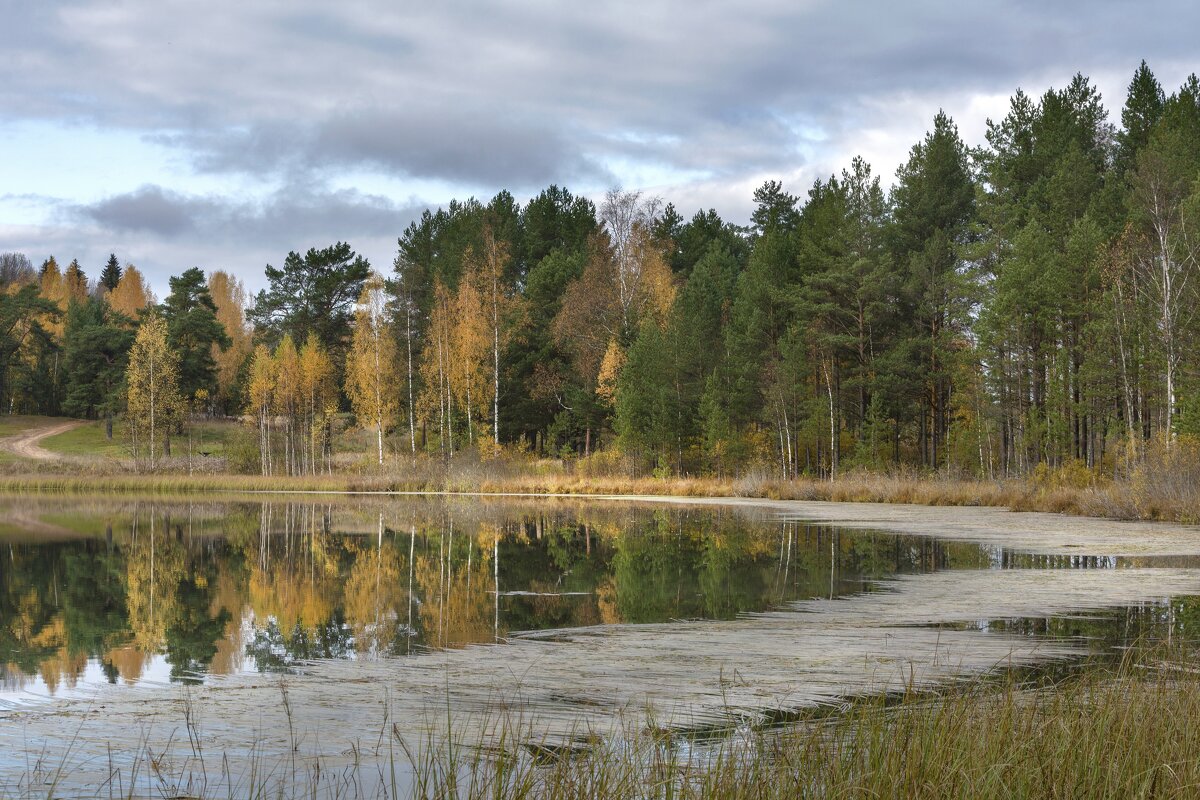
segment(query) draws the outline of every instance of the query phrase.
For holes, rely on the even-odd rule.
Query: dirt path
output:
[[[67,458],[61,454],[50,451],[40,446],[40,442],[46,438],[72,430],[85,424],[79,420],[68,420],[31,428],[13,436],[0,438],[0,449],[24,458],[42,461],[61,460]]]

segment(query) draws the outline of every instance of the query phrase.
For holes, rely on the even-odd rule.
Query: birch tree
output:
[[[272,468],[270,428],[276,379],[275,362],[268,348],[260,343],[255,349],[251,357],[247,390],[248,398],[247,411],[255,416],[259,432],[259,446],[261,470],[263,475],[272,475]]]
[[[1141,285],[1155,313],[1163,360],[1164,397],[1166,404],[1166,428],[1172,432],[1177,405],[1177,383],[1183,349],[1181,338],[1195,317],[1197,260],[1200,243],[1195,228],[1200,222],[1193,204],[1187,203],[1195,177],[1187,167],[1194,158],[1184,137],[1174,130],[1161,131],[1139,155],[1133,185],[1134,200],[1146,227],[1148,244],[1139,265],[1143,278]]]
[[[129,355],[129,364],[126,374],[128,419],[135,459],[138,455],[141,443],[145,441],[151,467],[156,465],[160,446],[168,453],[170,430],[181,422],[185,405],[179,389],[179,356],[168,346],[166,321],[153,312],[139,328]]]
[[[385,312],[384,280],[373,272],[367,279],[354,312],[355,322],[351,346],[346,365],[346,391],[360,425],[374,427],[376,432],[378,464],[383,465],[383,439],[385,427],[398,412],[398,403],[393,391],[398,383],[396,346],[392,325]]]

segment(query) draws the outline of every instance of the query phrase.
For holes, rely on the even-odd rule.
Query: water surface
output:
[[[542,734],[570,740],[654,709],[681,730],[719,727],[727,716],[767,724],[814,705],[915,681],[931,686],[1012,663],[1032,666],[1116,654],[1137,642],[1193,637],[1199,624],[1200,560],[1196,556],[1034,552],[1004,546],[1003,537],[942,537],[808,523],[765,511],[560,501],[323,498],[309,502],[228,500],[192,503],[12,500],[0,505],[0,733],[44,748],[74,724],[87,733],[75,748],[104,747],[125,726],[151,724],[178,734],[181,697],[207,717],[207,735],[236,758],[254,748],[289,753],[289,742],[262,735],[298,724],[339,734],[305,755],[316,764],[357,749],[340,740],[368,716],[406,729],[426,727],[422,709],[447,703],[464,714],[498,708],[537,715]],[[0,778],[18,773],[26,760],[0,756]],[[286,722],[278,717],[282,690],[291,699]]]

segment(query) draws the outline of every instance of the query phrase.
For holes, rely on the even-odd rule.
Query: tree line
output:
[[[0,393],[11,411],[128,418],[137,446],[155,454],[191,413],[220,413],[253,421],[263,473],[330,471],[336,426],[345,418],[374,433],[374,459],[469,450],[488,456],[508,446],[566,458],[621,454],[632,467],[684,474],[736,475],[752,468],[788,477],[903,464],[990,476],[1017,475],[1074,462],[1115,472],[1130,467],[1148,439],[1200,434],[1200,362],[1195,355],[1200,215],[1200,85],[1194,75],[1168,96],[1144,61],[1132,76],[1118,125],[1110,121],[1098,90],[1082,75],[1037,97],[1017,91],[1003,120],[988,120],[985,144],[969,148],[944,112],[909,153],[888,191],[862,158],[796,196],[775,180],[757,188],[749,226],[730,224],[711,209],[687,218],[655,197],[613,189],[597,203],[553,185],[522,205],[504,190],[486,203],[472,198],[425,212],[402,232],[392,269],[380,273],[345,243],[287,255],[281,267],[266,266],[266,287],[252,298],[227,273],[191,269],[172,279],[166,301],[155,303],[137,269],[111,258],[93,284],[75,261],[63,272],[51,257],[37,271],[18,253],[0,258]]]

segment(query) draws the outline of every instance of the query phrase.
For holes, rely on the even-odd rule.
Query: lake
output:
[[[540,746],[576,747],[652,724],[683,740],[720,738],[741,726],[776,726],[857,695],[939,686],[1014,665],[1030,674],[1079,669],[1149,642],[1192,637],[1200,625],[1200,550],[1190,529],[1011,514],[993,509],[932,509],[788,503],[684,504],[585,500],[284,496],[178,502],[82,499],[0,500],[0,790],[30,792],[52,781],[58,789],[130,786],[141,758],[147,795],[235,787],[256,764],[289,763],[278,785],[353,770],[384,758],[381,742],[392,735],[430,742],[451,727],[484,740],[498,716],[519,719],[522,735]]]

